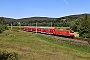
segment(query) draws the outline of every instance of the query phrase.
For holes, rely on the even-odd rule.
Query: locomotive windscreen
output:
[[[70,30],[70,33],[74,33],[74,31],[72,30]]]

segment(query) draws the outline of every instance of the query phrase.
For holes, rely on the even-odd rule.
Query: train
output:
[[[30,26],[24,26],[23,31],[27,31],[32,32],[40,33],[52,35],[56,35],[61,36],[74,38],[75,35],[73,30],[66,30],[58,29],[54,27],[42,27]]]

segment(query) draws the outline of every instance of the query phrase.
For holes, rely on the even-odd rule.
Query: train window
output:
[[[70,30],[70,33],[74,33],[74,31],[72,30]]]

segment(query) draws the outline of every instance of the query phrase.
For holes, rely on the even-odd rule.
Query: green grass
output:
[[[90,45],[86,44],[79,43],[77,42],[69,41],[65,41],[60,39],[56,39],[53,37],[43,35],[31,33],[32,32],[21,32],[14,30],[15,31],[6,30],[8,31],[4,31],[1,35],[0,33],[0,50],[5,50],[9,52],[14,52],[19,54],[20,60],[89,60],[90,58],[90,51],[89,53],[90,49]]]
[[[44,37],[44,40],[57,45],[67,47],[71,49],[78,50],[78,51],[90,53],[90,45],[88,44],[83,43],[79,42],[78,42],[67,40],[55,39],[54,37],[50,36],[51,37],[44,36],[40,36],[42,40]],[[38,36],[39,36],[39,35],[38,34]]]
[[[12,29],[23,29],[24,26],[12,26]],[[11,26],[8,26],[9,29],[11,29]]]

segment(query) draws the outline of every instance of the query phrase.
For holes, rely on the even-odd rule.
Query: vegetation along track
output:
[[[78,42],[89,44],[90,44],[90,40],[89,39],[77,38],[76,37],[72,38],[65,37],[61,36],[52,35],[40,34],[41,35],[50,36],[48,37],[52,36],[57,39],[68,40]],[[21,30],[19,31],[25,32],[27,31],[23,31]],[[32,33],[33,33],[33,32],[32,31]],[[39,33],[38,32],[38,34],[39,34]]]
[[[71,38],[59,36],[51,35],[45,35],[47,36],[53,36],[57,39],[68,40],[78,42],[89,44],[90,44],[90,41],[86,39],[78,38]],[[42,34],[44,35],[46,34]]]

